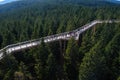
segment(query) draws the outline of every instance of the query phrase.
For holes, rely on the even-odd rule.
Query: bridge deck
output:
[[[61,40],[68,40],[73,37],[76,41],[77,40],[79,39],[79,35],[90,28],[99,23],[119,23],[120,21],[120,20],[101,20],[103,21],[99,20],[95,20],[91,22],[75,30],[63,33],[53,35],[49,36],[43,37],[44,38],[44,42],[46,43],[55,41],[63,39]],[[42,38],[38,38],[40,39],[36,39],[27,41],[14,44],[9,45],[0,50],[0,60],[5,56],[3,55],[4,53],[9,54],[16,51],[25,49],[39,45],[40,45],[41,41]]]

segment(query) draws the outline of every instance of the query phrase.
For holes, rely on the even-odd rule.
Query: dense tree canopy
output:
[[[120,27],[120,23],[117,24],[113,23],[111,24],[98,24],[93,27],[82,34],[81,33],[80,38],[77,42],[73,39],[68,40],[70,41],[66,41],[62,40],[45,44],[43,40],[42,39],[41,45],[36,47],[14,53],[10,55],[3,54],[7,56],[1,60],[0,61],[0,80],[120,80]],[[61,1],[58,3],[49,3],[49,0],[43,4],[42,2],[36,1],[38,2],[33,2],[33,0],[29,3],[25,2],[24,4],[22,1],[16,9],[9,8],[10,11],[0,10],[0,48],[2,48],[6,46],[7,45],[15,43],[32,39],[39,38],[41,37],[64,32],[76,29],[85,24],[96,19],[104,20],[105,19],[120,19],[120,6],[116,5],[114,6],[110,4],[109,5],[107,4],[103,6],[91,6],[87,4],[83,5],[78,4],[73,4],[74,0],[69,0],[70,2],[65,3]],[[75,0],[77,1],[74,3],[76,3],[80,0]],[[19,4],[14,2],[14,6],[15,4]]]

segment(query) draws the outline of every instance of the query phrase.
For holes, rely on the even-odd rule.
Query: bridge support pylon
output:
[[[79,40],[80,32],[76,32],[75,36],[75,40]]]

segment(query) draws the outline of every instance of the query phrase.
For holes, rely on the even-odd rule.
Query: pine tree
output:
[[[57,80],[57,63],[54,55],[51,53],[48,58],[47,63],[48,67],[47,65],[48,79],[49,80]]]
[[[17,69],[18,63],[15,58],[14,56],[10,55],[4,55],[4,58],[1,63],[0,68],[4,70],[1,70],[3,75],[1,76],[5,76],[1,79],[6,80],[10,80],[8,79],[12,80],[13,78],[14,73]]]
[[[29,71],[28,72],[28,67],[22,62],[20,62],[19,71],[18,73],[20,73],[23,80],[25,80],[29,79],[30,80],[32,77]],[[15,71],[15,73],[16,73],[16,72]]]
[[[43,78],[44,69],[43,68],[40,61],[37,61],[37,64],[35,64],[34,69],[35,69],[36,77],[37,80],[42,80]]]
[[[37,52],[35,54],[35,59],[36,63],[34,68],[35,68],[36,73],[38,80],[40,79],[43,80],[47,80],[47,77],[44,75],[47,75],[46,69],[47,65],[47,61],[49,53],[50,53],[48,48],[47,47],[44,42],[44,38],[43,40],[42,38],[40,46],[38,48]]]
[[[66,74],[68,78],[68,80],[78,80],[78,66],[79,56],[78,58],[79,53],[79,49],[75,41],[73,40],[75,39],[71,39],[68,43],[65,56],[65,68]]]
[[[79,80],[107,80],[106,77],[107,72],[106,74],[106,72],[107,70],[105,58],[104,53],[102,49],[102,46],[99,45],[102,45],[101,42],[99,42],[89,51],[91,52],[86,53],[84,59],[83,57],[83,62],[81,64],[79,70],[80,68],[79,75]]]
[[[112,79],[116,79],[119,75],[120,73],[120,69],[119,71],[120,67],[120,63],[119,65],[120,61],[120,41],[119,43],[120,39],[120,34],[118,34],[120,33],[116,34],[108,44],[105,49],[106,54],[104,55],[106,55],[107,65],[109,69],[109,76],[111,77],[108,77],[112,80]]]

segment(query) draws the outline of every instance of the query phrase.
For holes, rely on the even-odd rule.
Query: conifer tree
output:
[[[44,38],[43,40],[42,38],[40,46],[38,47],[38,51],[34,54],[36,55],[35,58],[36,63],[34,69],[35,67],[36,74],[38,79],[45,80],[47,80],[47,77],[44,75],[47,75],[46,69],[47,65],[47,61],[49,53],[49,49],[47,47],[44,42]]]
[[[102,46],[100,46],[101,42],[99,42],[89,51],[91,52],[86,53],[84,59],[83,57],[83,61],[80,66],[79,76],[79,80],[106,80],[106,73],[107,75],[106,70],[107,70],[105,58],[104,53],[102,49]]]
[[[68,78],[68,80],[78,80],[78,64],[79,56],[78,58],[79,53],[79,49],[77,45],[77,44],[73,38],[68,42],[68,43],[65,56],[65,68],[66,74]]]
[[[47,65],[48,79],[49,80],[57,80],[57,63],[54,55],[51,53],[48,58],[47,63],[48,67]]]

